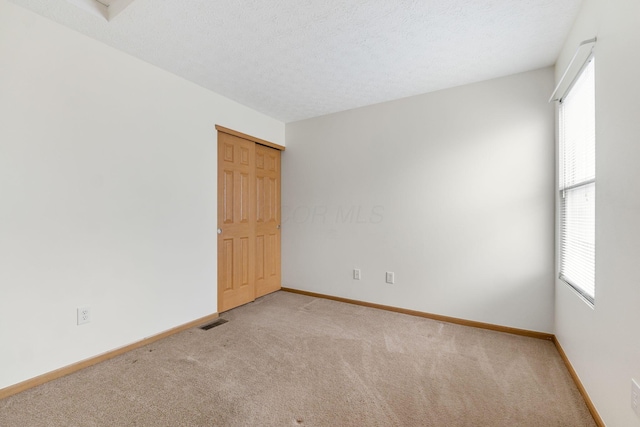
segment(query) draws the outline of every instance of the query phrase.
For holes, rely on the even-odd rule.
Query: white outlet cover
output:
[[[91,319],[90,316],[90,308],[88,307],[82,307],[77,309],[77,324],[80,325],[84,324],[89,323]]]
[[[353,279],[356,280],[361,280],[361,270],[359,269],[354,269],[353,272]]]

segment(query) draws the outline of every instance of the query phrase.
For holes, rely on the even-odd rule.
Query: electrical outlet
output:
[[[395,280],[395,276],[394,272],[386,272],[386,283],[390,284],[394,284]]]
[[[631,402],[632,407],[636,415],[640,417],[640,386],[636,380],[632,379]]]
[[[77,311],[77,325],[80,325],[85,324],[90,322],[90,308],[88,307],[84,307],[82,308],[78,308]]]
[[[356,280],[361,280],[361,270],[359,269],[354,269],[353,272],[353,279]]]

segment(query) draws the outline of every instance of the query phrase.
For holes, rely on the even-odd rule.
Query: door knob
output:
[[[281,225],[279,223],[277,226],[277,229],[281,229]]]
[[[220,228],[217,229],[217,234],[222,234],[222,229]]]

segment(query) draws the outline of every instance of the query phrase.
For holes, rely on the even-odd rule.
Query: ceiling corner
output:
[[[89,13],[102,18],[108,21],[112,20],[116,16],[135,0],[66,0],[70,3]]]

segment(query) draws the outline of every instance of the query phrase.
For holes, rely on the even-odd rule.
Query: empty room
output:
[[[640,426],[640,332],[640,169],[640,3],[636,0],[414,0],[304,1],[0,0],[0,426]]]

